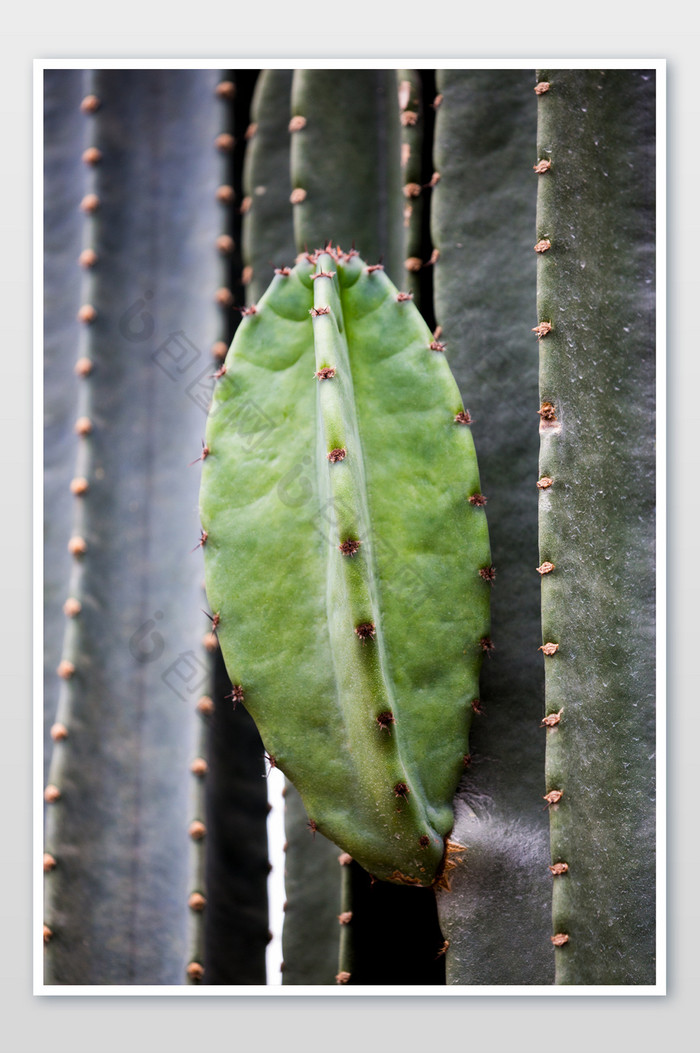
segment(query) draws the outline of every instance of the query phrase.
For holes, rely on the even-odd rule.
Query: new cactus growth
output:
[[[452,798],[462,772],[479,671],[489,631],[489,584],[480,573],[491,564],[485,516],[471,432],[459,418],[465,408],[442,351],[406,294],[400,294],[380,268],[328,246],[278,276],[238,330],[213,400],[205,439],[210,452],[203,467],[201,506],[208,596],[212,609],[220,613],[219,636],[229,673],[257,723],[269,755],[299,789],[312,824],[376,876],[389,881],[431,885],[445,870],[445,840],[453,825]]]

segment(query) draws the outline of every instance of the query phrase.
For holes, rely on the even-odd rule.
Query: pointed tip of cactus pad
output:
[[[443,842],[453,825],[452,800],[468,749],[468,730],[489,623],[489,596],[479,572],[491,566],[486,520],[463,496],[481,495],[471,429],[453,427],[460,396],[445,357],[431,352],[432,336],[414,305],[394,287],[381,268],[330,244],[301,256],[292,270],[276,277],[257,305],[255,324],[240,326],[226,360],[227,380],[214,391],[205,444],[217,454],[203,461],[201,500],[208,601],[220,617],[217,633],[232,683],[246,684],[246,704],[268,749],[300,792],[314,826],[378,878],[428,886],[450,869]]]

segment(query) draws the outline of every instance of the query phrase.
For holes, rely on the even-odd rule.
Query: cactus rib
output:
[[[188,693],[181,671],[202,672],[192,645],[199,636],[201,572],[188,542],[197,525],[193,513],[197,479],[186,466],[203,433],[204,412],[188,394],[181,374],[168,375],[159,365],[182,366],[182,359],[161,349],[171,336],[188,337],[177,349],[190,355],[188,385],[197,371],[192,362],[213,318],[216,212],[211,151],[215,134],[214,71],[94,71],[89,96],[102,102],[97,110],[85,112],[92,138],[83,156],[90,181],[82,205],[89,237],[81,259],[89,289],[81,316],[85,345],[76,365],[83,398],[76,429],[79,461],[72,488],[80,517],[69,545],[78,574],[71,589],[61,684],[47,794],[46,851],[56,863],[46,874],[45,922],[54,935],[46,947],[46,978],[52,984],[185,983],[188,890],[186,817],[195,717],[179,710],[184,701],[172,685]],[[155,176],[164,157],[184,178],[166,199]],[[196,235],[190,219],[193,209],[198,218]],[[161,425],[170,441],[158,442]],[[125,149],[126,142],[138,142],[139,150]]]
[[[400,132],[395,70],[375,69],[342,70],[296,69],[292,81],[292,116],[304,125],[292,133],[290,154],[294,227],[298,252],[337,238],[343,246],[361,246],[366,259],[382,259],[393,282],[403,282],[402,233],[402,204],[400,160]]]
[[[654,592],[654,257],[654,74],[652,70],[538,70],[538,82],[550,85],[538,98],[538,159],[552,162],[538,178],[537,238],[551,245],[538,259],[538,317],[552,326],[540,342],[540,476],[550,481],[539,493],[540,559],[542,606],[542,648],[546,682],[546,799],[549,805],[553,876],[553,941],[558,984],[653,984],[655,977],[654,752],[655,746]]]
[[[424,119],[422,99],[423,90],[420,71],[404,69],[396,71],[399,104],[401,133],[401,164],[404,199],[403,206],[403,264],[407,289],[412,292],[418,306],[421,292],[420,272],[424,263],[422,256],[423,245],[422,226],[423,215],[422,180],[422,151],[424,132]]]
[[[273,269],[293,257],[295,249],[292,206],[289,199],[291,190],[290,159],[290,119],[292,70],[266,69],[260,73],[254,89],[251,111],[251,126],[254,130],[245,150],[243,177],[244,188],[242,234],[245,286],[249,303],[255,303],[265,290],[272,276]]]
[[[534,484],[538,451],[537,420],[532,410],[538,391],[538,343],[530,332],[535,308],[536,270],[532,249],[537,187],[531,168],[537,119],[532,70],[454,70],[436,72],[441,101],[436,114],[434,165],[441,177],[432,192],[431,221],[434,243],[441,255],[434,271],[435,315],[443,330],[448,360],[468,400],[488,509],[495,578],[491,612],[495,651],[483,669],[480,688],[474,699],[477,715],[470,739],[472,757],[457,798],[455,838],[468,847],[452,875],[452,893],[438,896],[441,927],[451,943],[445,956],[449,984],[552,983],[554,972],[549,937],[550,876],[547,870],[547,816],[542,807],[545,738],[537,725],[542,713],[543,675],[539,651],[539,598],[532,568],[537,562],[537,490]]]
[[[287,779],[285,790],[285,829],[287,841],[285,847],[285,907],[283,933],[283,984],[333,985],[339,967],[340,941],[344,934],[338,925],[338,911],[349,907],[341,907],[343,868],[338,863],[338,848],[319,833],[309,838],[308,817],[298,792]]]

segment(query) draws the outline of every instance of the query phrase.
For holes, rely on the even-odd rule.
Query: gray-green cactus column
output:
[[[292,141],[291,152],[292,198],[297,249],[312,251],[330,240],[348,250],[355,247],[370,264],[382,260],[391,279],[401,288],[404,278],[399,108],[395,70],[295,70],[292,86]]]
[[[283,933],[283,984],[331,985],[336,983],[340,969],[341,941],[351,939],[349,904],[345,904],[345,917],[341,919],[344,909],[342,889],[344,867],[340,849],[318,832],[311,836],[309,819],[298,791],[288,780],[285,790],[285,890],[286,900]]]
[[[434,270],[435,315],[470,417],[488,509],[495,578],[492,584],[492,651],[484,665],[471,740],[471,760],[456,801],[455,839],[466,846],[452,878],[452,892],[438,895],[441,925],[450,945],[446,955],[448,984],[544,984],[553,982],[553,955],[549,942],[550,882],[546,814],[543,810],[545,735],[539,724],[543,711],[537,574],[537,438],[538,346],[531,329],[536,323],[536,279],[533,246],[537,187],[534,70],[438,70],[434,162],[439,179],[432,191],[431,228],[439,257]]]
[[[552,862],[554,870],[553,932],[559,984],[652,984],[655,977],[655,589],[654,558],[655,532],[655,95],[654,70],[538,70],[538,321],[540,328],[540,573],[542,577],[542,642],[546,675],[547,795],[550,803]]]
[[[402,188],[405,199],[403,203],[403,265],[405,274],[404,285],[413,295],[416,303],[420,306],[421,290],[421,272],[426,261],[423,257],[423,236],[424,188],[422,184],[423,144],[425,129],[425,119],[422,78],[419,70],[404,69],[395,71],[399,105],[399,118],[401,130],[401,156]]]
[[[76,124],[68,115],[54,115],[58,97],[79,110],[81,125],[72,144],[84,175],[78,200],[67,202],[83,219],[80,343],[73,348],[65,341],[78,416],[61,446],[72,465],[73,525],[64,540],[73,565],[64,600],[65,630],[55,689],[59,700],[51,718],[52,753],[46,791],[46,976],[51,984],[184,984],[193,890],[188,845],[206,834],[202,817],[191,812],[192,766],[199,752],[196,705],[209,677],[208,653],[202,642],[204,630],[201,553],[197,548],[197,469],[189,465],[199,455],[212,385],[210,348],[217,335],[219,205],[216,199],[221,118],[214,71],[113,71],[84,75],[78,100],[72,71],[56,71],[47,81],[49,123]],[[53,221],[71,223],[52,210]],[[50,252],[56,231],[46,237]]]
[[[292,70],[267,69],[261,71],[255,85],[246,142],[243,176],[244,196],[241,202],[244,274],[248,303],[255,303],[264,292],[273,276],[275,267],[290,266],[296,256],[291,196],[290,148],[293,128],[290,128],[291,106]]]

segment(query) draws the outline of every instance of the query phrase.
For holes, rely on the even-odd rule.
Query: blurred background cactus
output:
[[[450,837],[459,845],[449,891],[376,882],[341,848],[314,831],[293,785],[285,787],[285,903],[282,983],[297,985],[647,985],[655,982],[654,629],[654,70],[288,70],[64,70],[45,71],[45,924],[46,982],[52,985],[279,984],[267,945],[276,922],[268,909],[268,859],[268,762],[257,730],[222,666],[216,620],[205,596],[198,497],[206,418],[218,374],[243,311],[259,300],[278,269],[329,242],[356,249],[412,297],[455,375],[478,456],[492,549],[492,625]],[[242,448],[253,449],[262,424],[249,412],[235,421]]]

